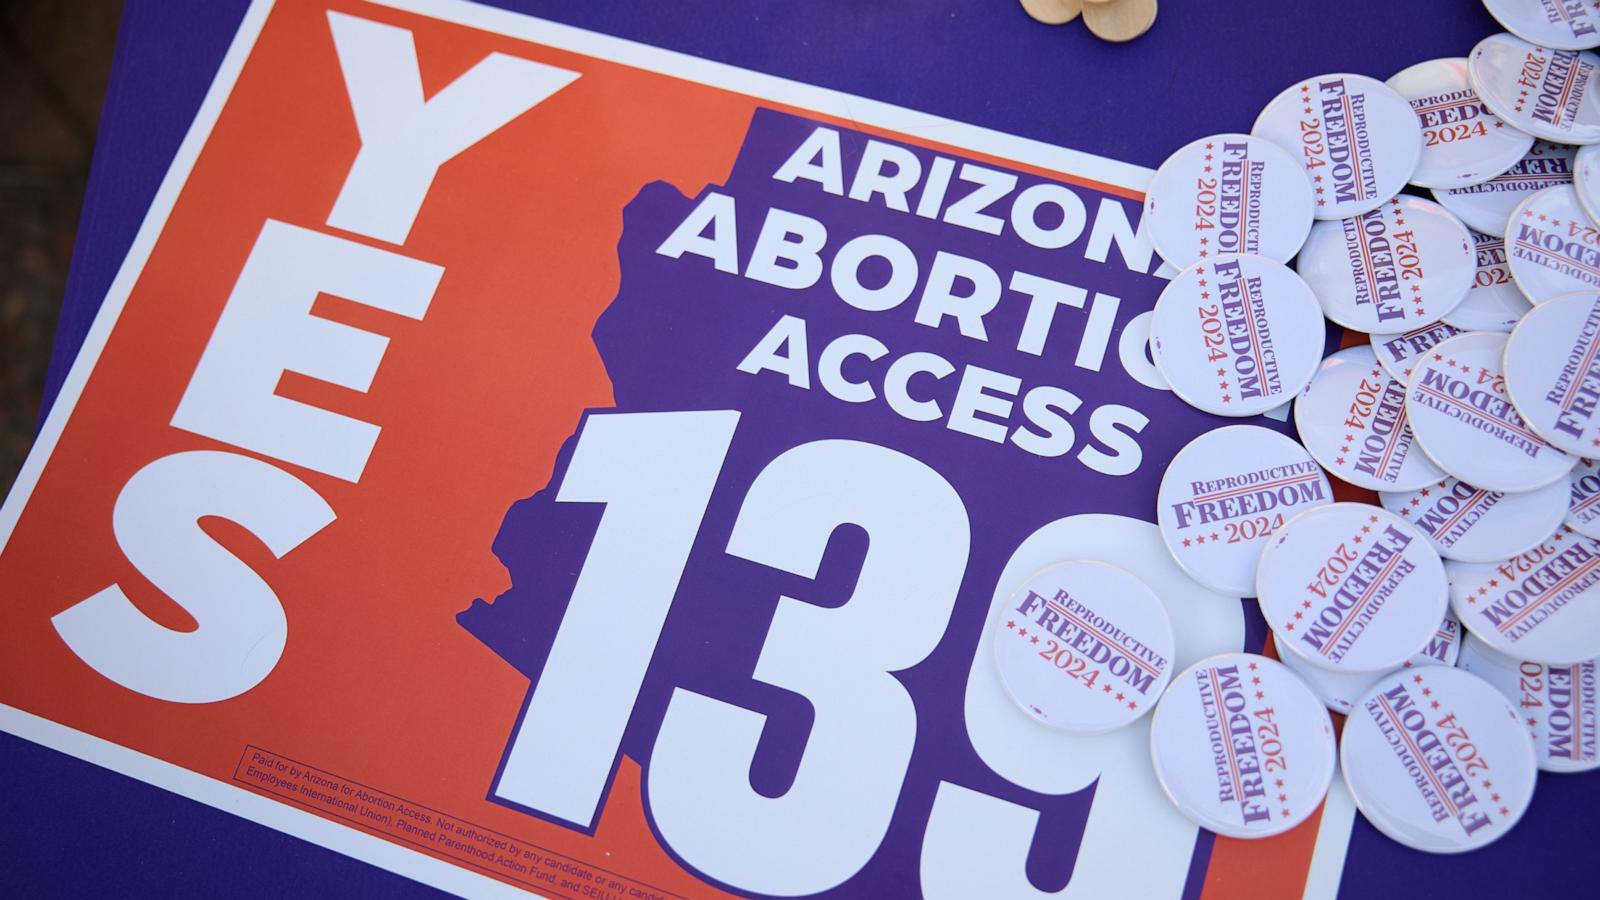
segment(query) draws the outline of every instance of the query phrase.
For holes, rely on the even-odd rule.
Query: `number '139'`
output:
[[[927,465],[901,452],[854,440],[818,440],[782,452],[755,477],[740,507],[726,548],[729,555],[813,579],[832,533],[844,523],[861,527],[870,541],[850,598],[834,609],[781,597],[751,678],[805,696],[815,716],[792,786],[781,796],[766,797],[752,788],[747,775],[766,721],[762,714],[685,688],[675,688],[650,754],[647,800],[654,823],[671,850],[702,873],[740,889],[790,897],[841,885],[869,861],[885,838],[911,761],[918,723],[912,698],[892,674],[919,664],[944,637],[967,566],[971,532],[965,504],[949,482]],[[737,411],[594,414],[586,419],[555,499],[606,505],[555,639],[494,788],[495,797],[584,828],[593,826],[648,666],[739,421]],[[1148,770],[1142,726],[1087,740],[1040,728],[1011,706],[994,676],[987,636],[976,647],[965,703],[967,733],[983,762],[1011,783],[1044,794],[1067,794],[1099,782],[1093,808],[1067,894],[1178,894],[1186,875],[1195,829],[1168,807]],[[919,873],[926,896],[1041,895],[1022,871],[1038,812],[950,782],[941,782],[924,832]],[[1084,557],[1152,542],[1152,525],[1116,516],[1076,516],[1047,524],[1019,545],[1001,576],[989,619],[1005,598],[1004,589],[1070,547]],[[1237,647],[1243,631],[1238,605],[1175,579],[1210,624],[1178,631],[1199,636],[1190,658]],[[1136,872],[1114,866],[1116,847],[1132,841],[1157,852]],[[610,646],[607,665],[595,666],[593,647]],[[616,598],[626,598],[629,615],[616,616]]]

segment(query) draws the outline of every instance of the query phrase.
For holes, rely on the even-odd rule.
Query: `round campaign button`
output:
[[[1285,832],[1304,820],[1323,800],[1336,769],[1332,720],[1312,692],[1281,663],[1256,654],[1230,653],[1205,659],[1176,676],[1157,708],[1151,727],[1151,752],[1157,779],[1181,814],[1210,831],[1236,838],[1259,838]]]
[[[1033,576],[1009,601],[1009,606],[996,621],[994,642],[999,672],[1005,689],[1025,712],[1044,724],[1080,734],[1098,734],[1124,726],[1146,713],[1158,700],[1172,673],[1174,634],[1162,601],[1138,577],[1104,562],[1074,561],[1048,568]]]
[[[1568,511],[1570,490],[1567,481],[1559,480],[1536,490],[1511,494],[1486,491],[1454,478],[1449,478],[1412,492],[1381,492],[1380,499],[1385,508],[1401,516],[1424,533],[1442,557],[1469,562],[1493,562],[1526,552],[1560,526]]]
[[[1580,459],[1569,475],[1569,507],[1565,524],[1579,534],[1591,538],[1600,538],[1600,464],[1588,459]]]
[[[1316,667],[1293,653],[1282,654],[1282,661],[1311,688],[1329,710],[1347,715],[1354,707],[1356,700],[1386,673],[1344,673]],[[1427,646],[1405,662],[1403,668],[1433,665],[1455,665],[1460,648],[1463,630],[1458,622],[1448,612]]]
[[[1522,159],[1532,145],[1533,137],[1508,126],[1485,106],[1469,85],[1466,58],[1446,58],[1422,62],[1407,68],[1388,79],[1387,84],[1408,101],[1419,121],[1424,139],[1420,161],[1410,180],[1415,185],[1433,188],[1448,188],[1481,183],[1502,173]]]
[[[1380,672],[1397,667],[1427,646],[1443,617],[1448,599],[1445,571],[1436,550],[1416,528],[1379,506],[1346,502],[1313,508],[1290,519],[1267,543],[1258,566],[1256,591],[1262,614],[1273,631],[1280,654],[1292,653],[1319,667],[1345,672]]]
[[[1289,517],[1305,508],[1332,502],[1331,488],[1321,468],[1299,443],[1271,429],[1239,424],[1210,431],[1194,439],[1175,456],[1165,471],[1159,488],[1157,518],[1163,541],[1181,568],[1194,579],[1212,590],[1233,596],[1247,596],[1254,592],[1256,564],[1267,537]]]
[[[1379,364],[1370,346],[1362,345],[1340,350],[1322,361],[1314,377],[1295,402],[1293,412],[1300,439],[1313,457],[1332,474],[1355,486],[1375,490],[1412,490],[1436,482],[1446,475],[1416,446],[1405,408],[1405,383],[1388,374]]]
[[[1503,364],[1506,391],[1513,405],[1533,431],[1557,449],[1585,457],[1600,457],[1600,341],[1600,293],[1591,291],[1565,295],[1543,303],[1523,317],[1505,344]]]
[[[1319,306],[1307,285],[1284,265],[1264,257],[1245,254],[1203,260],[1180,273],[1162,292],[1152,313],[1150,342],[1152,359],[1176,395],[1194,407],[1217,415],[1253,416],[1285,404],[1310,380],[1323,346],[1325,330]]]
[[[1408,102],[1390,87],[1364,75],[1330,74],[1304,80],[1286,89],[1266,105],[1254,124],[1251,134],[1273,142],[1301,160],[1312,183],[1318,219],[1335,219],[1353,216],[1372,209],[1396,195],[1415,172],[1422,148],[1421,127]]]
[[[1452,608],[1465,627],[1499,652],[1514,658],[1567,666],[1600,656],[1600,543],[1563,527],[1529,552],[1493,564],[1447,562]]]
[[[1507,224],[1515,207],[1529,195],[1546,188],[1573,184],[1575,147],[1536,140],[1526,156],[1506,172],[1486,182],[1466,187],[1432,191],[1434,198],[1444,207],[1463,221],[1470,229],[1495,237],[1505,237]]]
[[[1434,322],[1461,302],[1472,285],[1476,269],[1476,257],[1468,229],[1437,203],[1410,196],[1392,198],[1375,210],[1350,218],[1314,225],[1296,262],[1297,271],[1310,285],[1328,319],[1357,331],[1393,333]]]
[[[1575,158],[1573,184],[1580,205],[1592,223],[1600,221],[1600,143],[1580,148]]]
[[[1157,171],[1146,192],[1144,225],[1159,255],[1170,264],[1181,269],[1199,260],[1231,253],[1252,253],[1285,263],[1298,252],[1312,224],[1312,189],[1298,160],[1272,142],[1243,134],[1219,134],[1192,142],[1171,155]]]
[[[1530,491],[1564,478],[1574,464],[1575,458],[1549,445],[1530,428],[1506,396],[1501,369],[1502,354],[1507,343],[1506,334],[1471,332],[1448,339],[1416,359],[1405,396],[1410,424],[1423,451],[1447,473],[1486,490],[1509,492]]]
[[[1533,305],[1568,292],[1600,289],[1600,230],[1591,223],[1578,204],[1575,190],[1570,186],[1545,189],[1528,197],[1514,209],[1506,231],[1507,262],[1516,285]]]
[[[1369,333],[1369,342],[1379,362],[1390,375],[1403,381],[1408,380],[1411,373],[1411,360],[1444,340],[1462,333],[1462,329],[1443,322],[1435,322],[1399,334]]]
[[[1534,747],[1516,710],[1496,689],[1478,676],[1454,667],[1432,666],[1392,672],[1379,680],[1360,699],[1345,724],[1341,742],[1341,768],[1355,805],[1380,832],[1408,847],[1434,853],[1457,853],[1482,847],[1501,837],[1520,819],[1531,799],[1537,774]]]
[[[1548,141],[1582,145],[1600,141],[1600,99],[1596,90],[1596,70],[1600,65],[1600,58],[1586,51],[1558,50],[1536,45],[1509,34],[1495,34],[1479,42],[1469,54],[1468,71],[1470,84],[1488,107],[1512,127]]]
[[[1600,5],[1591,0],[1534,0],[1484,0],[1484,5],[1493,17],[1509,32],[1539,46],[1564,50],[1590,49],[1600,45]]]
[[[1469,635],[1461,651],[1459,667],[1488,681],[1511,702],[1523,719],[1533,740],[1540,769],[1553,772],[1582,772],[1600,767],[1600,756],[1596,744],[1597,724],[1596,659],[1568,666],[1549,666],[1537,662],[1516,660],[1492,650],[1477,635]]]
[[[1504,239],[1473,231],[1477,266],[1472,287],[1460,304],[1443,317],[1443,321],[1463,331],[1486,331],[1509,332],[1532,305],[1513,281],[1506,257]]]

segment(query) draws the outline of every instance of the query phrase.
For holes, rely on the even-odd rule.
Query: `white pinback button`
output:
[[[1422,148],[1421,129],[1409,103],[1389,86],[1363,75],[1331,74],[1305,80],[1288,88],[1267,104],[1253,125],[1252,134],[1273,142],[1301,160],[1314,189],[1317,219],[1343,219],[1375,208],[1396,195],[1415,172]]]
[[[1588,144],[1600,141],[1600,102],[1595,81],[1600,58],[1586,51],[1566,51],[1537,46],[1510,34],[1496,34],[1484,39],[1469,53],[1468,72],[1472,87],[1491,110],[1514,128],[1549,141],[1573,144]]]
[[[1555,447],[1572,454],[1591,458],[1600,457],[1600,316],[1600,294],[1592,291],[1565,295],[1543,303],[1523,317],[1505,344],[1503,363],[1506,393],[1531,430]]]
[[[1403,333],[1393,334],[1375,332],[1369,334],[1369,342],[1379,362],[1388,373],[1403,382],[1409,379],[1411,372],[1411,360],[1440,342],[1464,332],[1461,328],[1442,322],[1434,322]]]
[[[1337,352],[1322,361],[1310,384],[1296,400],[1293,411],[1296,427],[1304,446],[1324,468],[1347,483],[1373,490],[1412,490],[1437,481],[1446,475],[1416,447],[1405,409],[1405,384],[1383,370],[1369,346],[1361,345]]]
[[[1437,664],[1452,667],[1457,661],[1464,634],[1464,629],[1452,611],[1447,608],[1444,617],[1434,635],[1426,646],[1403,665],[1408,668],[1417,666]]]
[[[1575,190],[1570,185],[1545,189],[1528,197],[1516,207],[1508,223],[1505,238],[1508,264],[1515,284],[1533,305],[1566,293],[1600,288],[1600,229],[1590,222],[1578,204]]]
[[[1314,225],[1295,266],[1314,292],[1327,318],[1345,327],[1364,332],[1394,333],[1434,322],[1460,303],[1473,283],[1477,260],[1468,229],[1440,205],[1413,196],[1393,197],[1377,209],[1355,217]]]
[[[1335,749],[1331,719],[1314,694],[1281,663],[1256,654],[1232,653],[1205,659],[1176,676],[1157,708],[1151,727],[1151,750],[1155,771],[1164,791],[1183,815],[1207,830],[1235,838],[1259,838],[1281,833],[1300,823],[1322,802],[1335,771]]]
[[[1513,34],[1541,47],[1569,50],[1590,49],[1600,45],[1600,15],[1593,0],[1547,0],[1540,2],[1525,0],[1484,0],[1485,7],[1501,25]]]
[[[1254,253],[1282,262],[1294,257],[1303,243],[1312,223],[1312,193],[1299,161],[1271,142],[1245,134],[1219,134],[1192,142],[1171,155],[1157,171],[1146,193],[1144,226],[1162,259],[1181,269],[1197,261],[1231,253]]]
[[[1508,265],[1503,239],[1472,231],[1477,265],[1472,287],[1460,304],[1443,317],[1443,321],[1463,331],[1486,331],[1509,332],[1532,306],[1514,282]]]
[[[1580,148],[1574,160],[1574,175],[1573,186],[1580,205],[1592,223],[1600,222],[1600,143]]]
[[[1573,184],[1575,147],[1536,140],[1526,156],[1509,170],[1487,182],[1467,187],[1431,191],[1436,200],[1473,230],[1495,237],[1503,237],[1512,211],[1526,197],[1545,188]]]
[[[1348,714],[1362,694],[1385,673],[1343,673],[1317,667],[1293,653],[1281,654],[1283,663],[1303,680],[1331,711]],[[1434,665],[1454,666],[1460,649],[1463,630],[1449,611],[1427,646],[1405,662],[1404,668]]]
[[[1153,362],[1178,396],[1191,405],[1216,415],[1253,416],[1285,404],[1309,381],[1324,343],[1325,329],[1317,302],[1304,282],[1284,265],[1261,256],[1243,254],[1204,260],[1182,271],[1163,291],[1153,310],[1150,341]]]
[[[1379,680],[1358,702],[1345,724],[1341,744],[1341,768],[1356,806],[1379,831],[1410,848],[1437,853],[1455,853],[1479,848],[1499,838],[1519,820],[1531,799],[1537,774],[1534,747],[1513,706],[1493,687],[1475,675],[1453,667],[1433,666],[1393,672]]]
[[[1447,562],[1452,608],[1463,625],[1496,651],[1515,658],[1567,666],[1600,656],[1600,543],[1563,528],[1534,548],[1516,557],[1493,564]]]
[[[1600,464],[1588,459],[1580,459],[1569,475],[1569,507],[1565,524],[1581,535],[1592,538],[1600,538]]]
[[[1492,650],[1477,635],[1470,635],[1462,649],[1458,666],[1487,681],[1502,693],[1516,708],[1529,730],[1538,756],[1538,768],[1552,772],[1582,772],[1600,767],[1600,756],[1596,744],[1597,714],[1596,659],[1568,666],[1553,666],[1511,658]]]
[[[1448,592],[1444,567],[1435,549],[1417,529],[1381,507],[1358,503],[1337,503],[1310,509],[1290,519],[1269,540],[1259,561],[1256,592],[1262,613],[1271,628],[1280,654],[1293,653],[1316,666],[1344,672],[1379,672],[1398,667],[1428,645],[1445,613]]]
[[[1576,459],[1543,441],[1526,423],[1505,394],[1501,366],[1507,336],[1499,333],[1471,332],[1446,340],[1413,361],[1413,373],[1405,394],[1409,422],[1420,446],[1433,462],[1453,476],[1487,490],[1506,492],[1531,491],[1566,477]]]
[[[1122,727],[1145,714],[1155,704],[1172,673],[1174,635],[1163,603],[1141,580],[1122,569],[1103,562],[1075,561],[1048,568],[1032,577],[1014,596],[993,627],[997,663],[1003,686],[1022,709],[1037,721],[1078,734],[1098,734]]]
[[[1431,188],[1450,188],[1480,183],[1499,175],[1522,159],[1535,139],[1509,126],[1487,109],[1469,85],[1465,57],[1429,60],[1413,65],[1391,77],[1386,83],[1410,103],[1423,131],[1423,147],[1418,167],[1410,179],[1413,184]]]
[[[1511,494],[1485,491],[1452,477],[1417,491],[1379,494],[1383,506],[1411,523],[1424,533],[1442,557],[1469,562],[1493,562],[1526,552],[1559,527],[1568,512],[1570,488],[1567,482],[1561,479],[1536,490]]]
[[[1320,467],[1301,445],[1278,432],[1258,426],[1240,425],[1221,428],[1202,434],[1178,452],[1164,473],[1158,495],[1157,522],[1168,550],[1187,574],[1210,589],[1234,596],[1248,596],[1254,592],[1256,563],[1265,540],[1286,518],[1303,509],[1331,502],[1331,488]]]

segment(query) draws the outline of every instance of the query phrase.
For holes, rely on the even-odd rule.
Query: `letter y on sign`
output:
[[[329,11],[332,34],[362,144],[326,224],[395,244],[403,244],[440,166],[575,80],[578,73],[495,52],[490,54],[430,99],[424,99],[415,45],[411,31]]]

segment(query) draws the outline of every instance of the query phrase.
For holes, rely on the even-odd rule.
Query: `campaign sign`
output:
[[[168,175],[0,518],[0,727],[428,883],[464,893],[620,898],[717,895],[970,896],[1233,896],[1263,887],[1298,896],[1316,855],[1320,890],[1336,885],[1352,811],[1263,842],[1215,840],[1172,809],[1153,777],[1146,721],[1094,738],[1043,728],[1008,699],[995,671],[992,622],[1029,575],[1065,559],[1104,560],[1136,574],[1168,606],[1177,668],[1246,645],[1245,605],[1184,577],[1152,524],[1159,477],[1176,450],[1220,422],[1173,397],[1148,357],[1149,314],[1166,280],[1139,222],[1146,170],[464,2],[287,0],[254,5]]]

